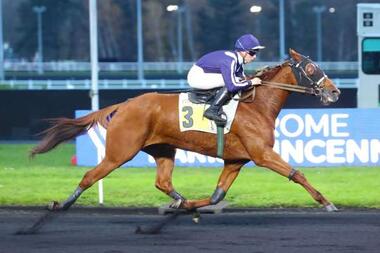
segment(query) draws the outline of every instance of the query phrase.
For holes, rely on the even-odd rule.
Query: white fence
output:
[[[99,80],[98,85],[99,89],[152,89],[185,88],[189,88],[185,79],[175,80],[162,79],[154,80],[146,80],[148,79],[140,80],[131,79],[113,80],[106,80]],[[91,80],[87,79],[83,80],[71,80],[7,80],[1,82],[0,87],[5,86],[12,89],[31,89],[29,90],[38,89],[90,89],[91,85]]]
[[[32,79],[30,80],[9,80],[1,81],[0,85],[6,88],[19,89],[89,89],[91,84],[89,79],[79,80],[40,80]],[[182,79],[175,80],[161,79],[157,79],[153,80],[149,79],[138,80],[130,79],[112,80],[102,79],[98,84],[100,89],[116,89],[173,88],[184,88],[188,87],[186,80]],[[89,62],[66,61],[61,61],[57,62],[43,62],[43,70],[47,72],[70,72],[91,71],[91,66]],[[161,71],[165,72],[170,71],[182,71],[184,74],[192,66],[193,62],[144,62],[143,67],[143,71]],[[114,62],[110,63],[99,63],[99,70],[106,72],[116,72],[137,71],[139,65],[135,62]],[[349,72],[357,71],[358,67],[358,62],[320,62],[319,65],[326,71],[338,71]],[[34,72],[38,71],[38,63],[34,62],[5,62],[4,67],[5,71],[23,72]],[[334,82],[341,88],[357,88],[357,79],[334,79]],[[255,62],[246,66],[246,70],[250,71],[261,68],[265,66],[274,66],[279,62]]]
[[[81,71],[91,71],[91,64],[88,62],[66,61],[60,61],[58,62],[44,62],[42,65],[44,71],[55,71],[59,72],[64,71],[72,72]],[[144,71],[177,71],[180,69],[188,71],[193,64],[193,62],[144,62],[143,67]],[[99,71],[137,71],[139,65],[135,62],[111,62],[109,63],[99,62]],[[358,62],[319,62],[319,66],[326,71],[353,71],[358,70]],[[16,71],[37,72],[39,65],[37,62],[4,62],[4,71]],[[245,70],[251,70],[260,68],[264,66],[274,66],[280,62],[255,62],[246,66]]]
[[[105,79],[98,82],[99,89],[169,89],[186,88],[190,88],[187,83],[187,80],[183,79],[173,80],[164,79],[152,80],[146,80],[148,79],[140,80],[127,79],[117,80],[109,80]],[[0,82],[0,90],[2,86],[6,88],[17,89],[30,89],[28,90],[43,89],[90,89],[91,85],[91,80],[86,79],[84,80],[8,80]],[[332,79],[338,88],[357,88],[358,83],[358,79]]]

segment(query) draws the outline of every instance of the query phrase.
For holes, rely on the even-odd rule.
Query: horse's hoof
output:
[[[197,211],[193,213],[192,220],[195,224],[198,224],[200,221],[200,217],[201,219],[200,213]]]
[[[59,203],[60,202],[54,201],[53,201],[49,203],[47,207],[48,210],[53,212],[60,211],[61,209]]]
[[[338,209],[336,208],[334,204],[330,203],[330,204],[325,206],[325,207],[328,213],[329,212],[338,212]]]
[[[178,200],[174,200],[169,206],[171,208],[178,209],[181,205],[183,201],[182,199],[176,199]]]

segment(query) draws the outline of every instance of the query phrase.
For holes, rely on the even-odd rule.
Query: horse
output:
[[[42,132],[43,138],[31,151],[31,156],[47,152],[63,142],[85,133],[92,126],[99,124],[107,129],[105,153],[104,159],[94,168],[86,172],[75,191],[62,203],[54,201],[48,205],[48,209],[52,211],[68,210],[84,191],[116,169],[133,158],[140,150],[146,152],[154,158],[157,168],[155,187],[173,199],[172,208],[192,210],[209,205],[215,205],[223,199],[244,165],[251,160],[258,166],[267,168],[302,186],[316,202],[322,205],[329,212],[338,210],[333,204],[311,185],[303,173],[293,168],[286,162],[273,149],[275,140],[274,135],[275,121],[290,92],[295,91],[313,95],[319,97],[322,103],[326,105],[337,101],[340,94],[339,90],[316,63],[292,49],[289,49],[289,59],[278,65],[265,70],[259,75],[263,83],[251,90],[244,91],[242,97],[249,97],[255,90],[255,99],[244,99],[239,103],[234,120],[229,133],[225,134],[225,143],[223,156],[224,166],[217,183],[215,191],[208,198],[200,199],[187,199],[176,191],[172,183],[172,174],[175,163],[176,148],[187,150],[215,157],[217,150],[217,142],[214,134],[195,131],[189,131],[181,132],[179,128],[178,109],[179,94],[153,92],[144,94],[121,103],[112,105],[77,119],[63,118],[51,119],[52,126]]]

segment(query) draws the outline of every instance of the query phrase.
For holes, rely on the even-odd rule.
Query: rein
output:
[[[290,91],[301,93],[303,94],[316,95],[316,91],[312,88],[308,88],[303,86],[297,85],[293,85],[289,84],[281,83],[266,81],[262,81],[261,84],[257,84],[250,86],[252,87],[247,90],[248,91],[252,90],[252,92],[247,92],[246,95],[242,95],[236,100],[243,101],[249,102],[247,103],[253,102],[254,99],[256,94],[256,87],[260,86],[264,86]],[[250,97],[250,101],[246,101],[249,97]]]
[[[313,95],[316,95],[316,93],[314,89],[298,85],[293,85],[289,84],[281,83],[266,81],[262,81],[261,84],[258,84],[254,86],[259,86],[261,85],[284,90],[296,92]]]
[[[235,100],[244,101],[248,103],[249,103],[253,102],[256,94],[256,87],[260,86],[264,86],[295,92],[312,95],[317,95],[317,93],[315,89],[302,86],[298,85],[293,85],[284,83],[280,83],[267,81],[262,81],[261,84],[256,84],[251,86],[247,91],[253,90],[251,91],[253,92],[247,92],[246,95],[240,95],[240,97]],[[250,98],[248,102],[247,99]]]

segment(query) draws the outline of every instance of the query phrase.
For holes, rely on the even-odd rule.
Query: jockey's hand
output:
[[[251,80],[251,85],[253,85],[253,86],[262,84],[262,82],[260,78],[256,77]]]

